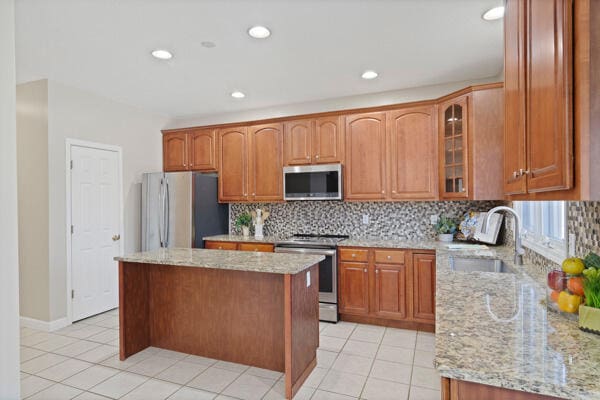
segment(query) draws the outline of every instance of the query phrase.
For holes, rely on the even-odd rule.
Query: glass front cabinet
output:
[[[468,96],[463,96],[458,98],[453,99],[441,104],[440,109],[440,136],[439,141],[441,154],[440,155],[440,198],[445,199],[468,198],[469,194],[468,167],[468,138],[467,134],[468,126],[467,108],[468,104]]]

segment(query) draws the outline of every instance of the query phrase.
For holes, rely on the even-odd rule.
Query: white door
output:
[[[71,150],[71,219],[72,229],[71,240],[72,316],[73,322],[118,307],[118,263],[112,259],[119,254],[120,244],[120,190],[119,152],[72,145]]]

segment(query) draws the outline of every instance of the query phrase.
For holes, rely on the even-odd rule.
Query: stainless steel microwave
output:
[[[341,200],[343,191],[342,188],[342,168],[341,164],[325,164],[321,165],[295,166],[284,167],[283,172],[283,176],[284,200]]]

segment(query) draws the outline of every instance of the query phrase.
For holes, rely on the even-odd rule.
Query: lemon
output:
[[[583,260],[575,257],[571,257],[564,260],[562,264],[562,270],[568,274],[574,275],[578,275],[582,273],[585,267]]]

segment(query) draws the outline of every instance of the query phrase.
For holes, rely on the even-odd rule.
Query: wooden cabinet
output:
[[[468,96],[463,96],[446,102],[440,105],[440,152],[441,156],[440,169],[440,185],[441,197],[444,199],[457,199],[469,197],[468,188],[468,150],[467,152],[468,144]]]
[[[441,396],[442,400],[479,400],[483,399],[490,400],[559,400],[559,398],[539,394],[520,391],[482,384],[460,380],[447,378],[442,378],[442,390]]]
[[[390,169],[391,187],[389,199],[433,200],[438,198],[438,166],[436,116],[436,111],[434,106],[408,108],[389,112],[390,129],[389,127]]]
[[[284,123],[284,165],[301,165],[312,164],[343,163],[343,135],[342,130],[341,117],[337,116],[331,117],[324,117],[314,120],[310,119],[289,121]]]
[[[360,263],[340,262],[339,267],[339,291],[344,294],[339,297],[339,307],[340,313],[349,313],[361,315],[365,315],[369,313],[369,284],[368,263]]]
[[[219,178],[218,183],[219,201],[246,201],[248,198],[248,134],[246,126],[234,128],[222,129],[218,131],[218,138],[219,142],[218,147],[219,153],[218,157],[219,163]]]
[[[188,169],[188,137],[187,133],[175,132],[163,134],[163,169],[166,172],[181,171]]]
[[[338,251],[339,259],[338,265],[339,289],[339,310],[342,320],[383,325],[411,329],[420,329],[433,331],[435,326],[435,253],[421,250],[400,249],[360,248],[339,247]]]
[[[249,155],[248,153],[249,167],[248,173],[249,181],[249,187],[248,200],[261,202],[264,201],[279,201],[283,199],[283,180],[282,173],[283,169],[282,148],[282,144],[283,128],[282,124],[269,124],[249,127]]]
[[[386,165],[387,161],[386,142],[386,113],[380,113],[371,113],[350,115],[346,117],[345,129],[346,151],[346,165],[344,177],[345,181],[345,200],[383,200],[386,196]]]
[[[230,250],[248,251],[261,252],[274,252],[274,245],[269,243],[245,242],[218,241],[217,241],[205,241],[205,249]]]
[[[189,162],[189,169],[195,171],[201,171],[205,172],[216,171],[218,166],[216,161],[217,151],[217,133],[215,129],[201,129],[188,132]]]
[[[567,190],[574,186],[573,136],[573,75],[573,31],[572,0],[508,0],[506,5],[505,32],[505,52],[506,108],[505,153],[509,154],[506,160],[504,171],[504,188],[507,195]]]
[[[413,296],[413,315],[414,319],[419,320],[435,322],[435,294],[436,268],[435,255],[426,253],[413,253],[412,258],[412,274],[413,286],[412,290]]]

